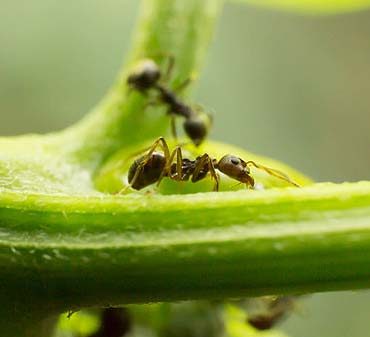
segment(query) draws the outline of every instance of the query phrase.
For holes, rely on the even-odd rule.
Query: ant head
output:
[[[245,161],[238,157],[233,155],[228,154],[228,155],[223,156],[217,164],[218,170],[228,176],[241,182],[249,185],[254,186],[254,182],[252,177],[250,175],[250,170]]]
[[[130,167],[128,173],[128,182],[133,189],[139,190],[148,186],[158,181],[165,167],[166,163],[166,159],[163,153],[157,152],[153,152],[149,158],[145,155],[135,160],[133,164]]]
[[[155,85],[158,81],[161,75],[160,70],[158,66],[153,60],[149,59],[144,59],[136,65],[133,71],[128,77],[127,81],[128,85],[132,88],[140,91],[144,91],[149,89]]]
[[[205,113],[201,113],[186,119],[183,125],[185,131],[188,136],[197,147],[203,142],[207,135],[211,126],[212,122],[212,115]]]

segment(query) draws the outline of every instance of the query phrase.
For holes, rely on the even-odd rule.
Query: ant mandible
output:
[[[234,179],[244,184],[249,188],[254,188],[255,182],[250,171],[250,166],[260,169],[275,177],[285,181],[297,187],[300,187],[284,173],[274,169],[258,164],[251,160],[246,161],[234,155],[229,154],[225,155],[219,160],[211,157],[206,153],[193,160],[187,158],[183,158],[181,147],[177,146],[171,153],[168,145],[164,138],[160,137],[155,141],[146,154],[136,159],[129,169],[128,176],[128,184],[137,191],[155,183],[160,184],[161,180],[166,177],[176,181],[186,181],[190,180],[194,183],[203,179],[209,174],[214,180],[214,191],[219,191],[219,176],[217,170]],[[155,151],[159,146],[163,152]],[[173,161],[176,156],[176,162]]]
[[[177,135],[175,124],[175,116],[181,116],[185,118],[183,125],[185,132],[196,146],[200,145],[206,137],[211,126],[212,122],[211,115],[194,109],[179,98],[177,92],[185,88],[189,83],[189,79],[184,82],[174,90],[169,89],[166,85],[163,84],[170,76],[174,63],[172,56],[169,60],[169,65],[165,76],[163,76],[159,67],[152,59],[145,59],[138,63],[136,67],[127,79],[127,83],[130,88],[138,91],[146,95],[150,89],[158,91],[158,100],[168,107],[168,113],[171,117],[171,122],[172,134],[176,139]]]

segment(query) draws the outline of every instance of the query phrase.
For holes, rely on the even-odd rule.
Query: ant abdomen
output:
[[[184,130],[185,132],[197,147],[198,146],[202,143],[207,136],[211,125],[211,120],[210,115],[204,113],[202,114],[197,114],[185,120],[183,124]]]
[[[133,164],[130,167],[128,173],[128,182],[133,189],[140,190],[144,188],[157,182],[165,168],[166,164],[166,159],[163,153],[157,152],[153,152],[149,157],[145,155],[135,160]]]

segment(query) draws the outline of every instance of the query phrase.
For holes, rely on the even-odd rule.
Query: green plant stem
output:
[[[117,82],[99,105],[77,124],[61,132],[45,135],[29,135],[18,137],[0,138],[0,188],[13,191],[40,193],[89,194],[97,192],[93,180],[102,163],[118,150],[124,150],[129,147],[166,135],[169,128],[169,120],[163,108],[147,109],[148,98],[135,92],[128,93],[126,83],[127,75],[139,60],[149,57],[154,59],[165,72],[170,55],[175,58],[175,64],[171,84],[177,85],[186,79],[192,78],[199,70],[210,42],[222,5],[222,0],[145,0],[142,4],[142,13],[139,18],[133,41],[132,51],[125,66],[118,77]]]
[[[79,123],[62,134],[70,144],[73,138],[74,147],[68,150],[77,156],[78,161],[97,167],[103,159],[120,149],[135,144],[166,134],[169,126],[168,117],[162,112],[155,114],[152,110],[149,114],[146,108],[147,98],[132,92],[129,94],[125,81],[129,72],[138,60],[145,58],[152,58],[161,66],[162,70],[166,69],[170,57],[174,57],[175,65],[171,79],[171,83],[175,85],[196,75],[202,64],[212,36],[214,31],[215,24],[222,7],[222,0],[144,0],[142,4],[142,9],[134,36],[131,51],[114,87],[96,108]]]
[[[3,231],[0,249],[0,264],[7,267],[1,271],[8,284],[0,291],[19,295],[23,298],[35,297],[35,301],[53,311],[79,307],[154,301],[205,298],[214,298],[281,293],[296,293],[368,287],[370,282],[370,182],[340,185],[320,184],[311,187],[280,189],[259,192],[209,193],[187,196],[169,196],[133,197],[81,198],[72,199],[60,196],[53,201],[43,196],[25,196],[20,206],[15,207],[17,195],[1,195],[1,216],[8,229]]]
[[[145,0],[131,57],[111,92],[95,110],[76,126],[55,135],[2,139],[0,165],[0,267],[0,299],[2,307],[0,318],[0,334],[9,337],[32,337],[38,332],[40,319],[50,314],[88,306],[102,306],[165,300],[236,297],[286,292],[306,292],[367,287],[370,282],[370,182],[338,185],[320,184],[311,187],[228,193],[203,193],[185,196],[136,195],[124,196],[104,195],[95,190],[92,178],[100,164],[118,150],[161,135],[167,128],[168,121],[163,113],[145,113],[145,98],[137,94],[127,95],[124,82],[131,65],[140,58],[151,56],[164,67],[167,56],[155,56],[164,52],[175,56],[177,64],[173,84],[178,83],[187,78],[194,69],[198,69],[208,44],[221,4],[214,0]],[[27,312],[35,313],[28,318]]]
[[[176,84],[189,77],[193,71],[198,71],[208,46],[222,4],[222,0],[144,0],[130,55],[125,66],[112,89],[99,105],[79,123],[64,131],[43,136],[35,135],[0,139],[0,185],[1,191],[0,200],[0,244],[1,248],[0,299],[2,309],[0,317],[0,335],[9,337],[40,336],[40,325],[36,323],[43,318],[67,308],[54,303],[63,302],[63,297],[71,299],[63,283],[72,275],[68,272],[71,259],[59,256],[66,268],[66,274],[57,265],[49,270],[45,269],[35,260],[26,266],[21,260],[17,260],[25,278],[17,279],[15,288],[14,256],[18,254],[17,241],[22,238],[24,244],[28,240],[26,255],[38,257],[48,260],[48,253],[39,255],[44,249],[33,235],[28,236],[30,230],[38,221],[29,221],[38,211],[15,211],[13,220],[7,217],[8,211],[12,212],[7,203],[10,199],[16,208],[26,206],[33,192],[36,199],[53,202],[57,200],[71,202],[76,201],[82,208],[87,204],[72,196],[83,195],[100,195],[97,200],[104,200],[94,187],[93,177],[102,162],[117,150],[153,138],[164,135],[168,127],[168,120],[162,111],[147,113],[144,109],[147,99],[135,93],[128,95],[125,79],[132,66],[141,58],[148,57],[155,59],[164,70],[168,56],[173,56],[177,62],[171,83]],[[53,285],[46,279],[57,277],[60,281]],[[87,223],[83,223],[80,229],[70,234],[82,233]],[[83,290],[84,284],[75,284],[75,291]],[[71,307],[79,307],[82,302],[76,297],[77,302]],[[50,226],[46,225],[37,233],[43,236],[42,232]],[[10,234],[17,228],[18,239]],[[66,196],[60,199],[55,194],[62,194]],[[86,213],[83,209],[76,210],[80,214]],[[109,304],[108,297],[104,303]],[[72,303],[67,300],[68,306]],[[53,252],[58,253],[58,248]]]
[[[0,310],[1,320],[0,332],[2,333],[2,336],[11,337],[50,337],[54,329],[58,316],[55,315],[45,318],[45,312],[39,308],[29,305],[29,299],[24,298],[22,302],[15,303],[13,300],[11,308],[2,302]]]

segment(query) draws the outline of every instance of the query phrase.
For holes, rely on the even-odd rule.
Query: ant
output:
[[[219,191],[219,176],[217,170],[234,179],[244,184],[249,188],[254,188],[255,182],[250,171],[250,166],[260,169],[299,188],[299,185],[294,182],[284,173],[274,169],[258,164],[253,161],[246,161],[234,155],[229,154],[225,155],[219,160],[211,157],[206,153],[193,160],[183,157],[181,148],[178,146],[170,153],[167,143],[162,136],[155,141],[146,154],[136,159],[129,169],[128,176],[128,184],[137,191],[155,183],[160,184],[161,180],[166,177],[176,181],[187,181],[190,179],[194,183],[203,179],[209,174],[214,180],[214,191]],[[158,146],[162,148],[163,152],[156,151]],[[177,161],[174,162],[175,156]]]
[[[99,329],[94,333],[87,337],[118,337],[125,336],[131,330],[132,326],[131,318],[127,309],[123,308],[114,308],[106,308],[102,311],[101,316],[101,324]]]
[[[183,124],[185,132],[196,146],[200,145],[206,137],[212,123],[211,115],[195,110],[180,99],[176,93],[185,88],[190,82],[189,78],[174,90],[170,89],[162,83],[166,81],[170,77],[174,64],[174,60],[171,56],[166,74],[163,76],[159,67],[152,59],[144,59],[140,62],[137,65],[133,72],[127,77],[127,83],[130,88],[138,91],[146,95],[150,89],[158,91],[158,100],[168,107],[167,113],[171,116],[171,126],[173,137],[177,139],[177,135],[175,123],[175,116],[181,116],[186,119]]]
[[[276,324],[287,316],[287,315],[293,308],[295,303],[294,302],[295,298],[292,296],[279,296],[272,299],[266,299],[264,304],[267,306],[265,312],[257,313],[248,317],[247,322],[255,328],[259,330],[267,330],[272,328]]]

